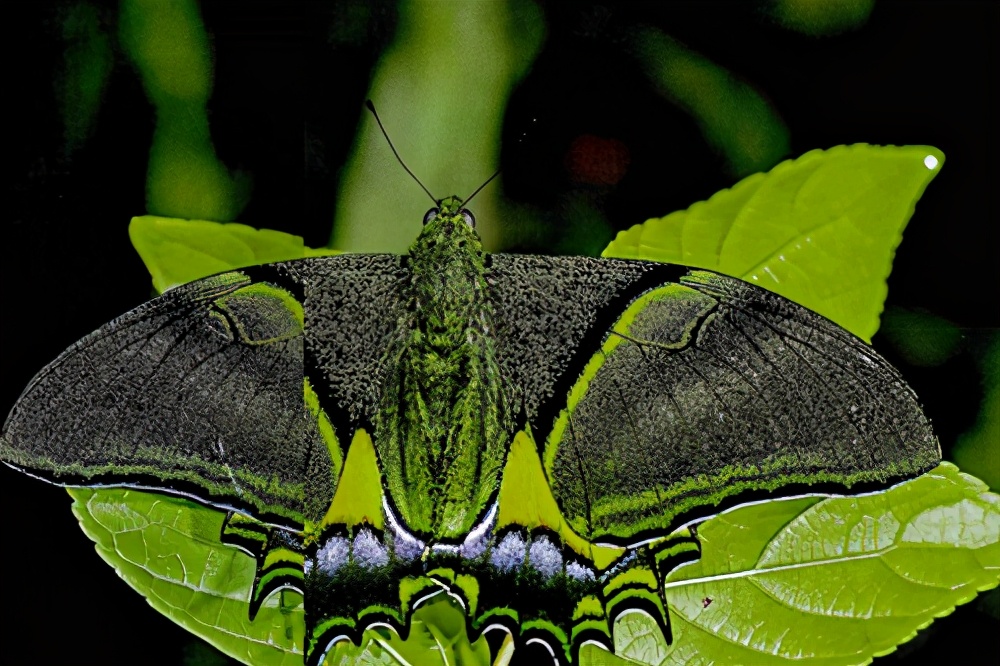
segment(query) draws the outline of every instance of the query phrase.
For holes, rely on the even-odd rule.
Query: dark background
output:
[[[996,195],[997,165],[998,4],[989,2],[878,2],[867,24],[857,31],[818,39],[782,29],[754,3],[544,4],[549,36],[534,69],[511,99],[504,130],[512,137],[534,116],[541,126],[524,145],[503,147],[506,195],[558,215],[560,197],[577,186],[561,166],[571,140],[584,133],[614,138],[628,146],[632,160],[625,179],[601,198],[608,219],[620,229],[689,205],[735,182],[687,114],[650,92],[638,70],[601,25],[634,23],[653,24],[753,85],[770,99],[791,131],[791,156],[843,143],[931,144],[945,151],[947,162],[920,202],[898,251],[889,285],[888,306],[924,309],[954,322],[966,336],[961,350],[944,364],[929,368],[908,365],[888,341],[877,335],[875,348],[895,362],[919,395],[940,437],[946,458],[955,438],[973,425],[981,397],[975,359],[988,338],[1000,329]],[[6,414],[32,376],[73,341],[150,297],[150,279],[126,237],[128,219],[144,212],[145,167],[154,123],[138,77],[119,54],[91,139],[67,156],[55,94],[64,49],[57,17],[63,3],[5,4],[5,185],[2,246],[0,413]],[[397,10],[393,2],[366,3],[356,40],[329,40],[330,25],[342,18],[343,4],[269,2],[205,3],[202,15],[215,44],[215,87],[210,109],[214,142],[223,161],[254,174],[254,197],[239,221],[303,235],[310,246],[324,245],[329,237],[339,176],[360,119],[370,74],[380,52],[392,39]],[[6,617],[0,624],[0,662],[14,664],[216,664],[209,649],[149,607],[102,562],[76,524],[66,492],[0,468]],[[878,663],[996,663],[999,623],[970,603]],[[96,3],[111,27],[116,5]]]

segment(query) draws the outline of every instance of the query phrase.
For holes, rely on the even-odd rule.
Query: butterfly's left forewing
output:
[[[84,487],[74,495],[81,521],[108,561],[161,611],[235,656],[255,655],[264,640],[283,658],[303,652],[295,590],[304,591],[313,625],[326,617],[321,591],[311,587],[303,569],[311,541],[324,531],[357,528],[357,524],[328,525],[346,516],[359,516],[381,527],[381,484],[377,470],[362,479],[365,492],[375,499],[358,512],[356,496],[333,502],[352,440],[364,439],[373,422],[388,341],[397,325],[402,259],[389,255],[341,255],[253,267],[210,277],[173,289],[104,326],[68,349],[34,378],[7,419],[0,442],[0,458],[10,465],[60,485]],[[291,611],[289,635],[274,644],[267,640],[271,615]],[[139,488],[190,498],[223,512],[133,491]],[[127,549],[138,529],[143,530],[139,550]]]
[[[75,344],[39,373],[23,393],[4,426],[0,455],[6,462],[63,485],[123,485],[152,488],[196,497],[207,503],[238,508],[268,521],[294,528],[303,525],[304,472],[307,467],[329,476],[330,460],[302,400],[303,354],[303,323],[299,277],[282,265],[223,274],[179,287],[109,323]]]

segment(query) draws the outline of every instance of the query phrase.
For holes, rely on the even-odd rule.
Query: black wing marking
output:
[[[404,305],[401,301],[402,283],[408,276],[400,255],[376,255],[343,255],[310,259],[294,262],[302,276],[306,322],[306,373],[319,393],[320,401],[334,425],[341,443],[350,442],[355,428],[364,427],[371,432],[385,370],[382,366],[389,342],[397,327]]]
[[[495,254],[489,256],[488,279],[495,317],[498,360],[510,395],[509,403],[531,425],[537,436],[548,432],[565,403],[565,397],[582,368],[599,346],[607,331],[630,301],[648,288],[684,275],[685,270],[671,265],[572,257]]]

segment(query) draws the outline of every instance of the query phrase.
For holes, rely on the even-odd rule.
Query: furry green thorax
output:
[[[376,440],[392,503],[407,526],[429,540],[456,538],[468,533],[496,493],[510,437],[493,340],[493,313],[488,296],[482,244],[460,199],[449,196],[427,214],[424,228],[408,255],[410,275],[406,289],[406,311],[400,320],[399,333],[385,356],[386,384],[376,427]]]

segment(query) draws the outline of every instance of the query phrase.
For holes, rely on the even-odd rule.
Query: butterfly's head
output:
[[[433,245],[454,246],[458,248],[466,247],[471,244],[478,248],[479,244],[479,238],[475,228],[475,219],[471,212],[464,208],[462,199],[452,196],[440,200],[435,207],[427,211],[423,221],[424,227],[418,242],[429,243]]]
[[[475,230],[475,218],[464,206],[500,174],[500,169],[496,171],[472,193],[463,199],[456,196],[452,196],[437,200],[430,191],[405,164],[394,147],[379,117],[371,100],[367,100],[366,106],[373,115],[382,133],[396,158],[404,169],[432,200],[435,200],[436,206],[426,213],[423,220],[424,228],[417,241],[411,250],[411,254],[419,257],[430,257],[436,247],[436,253],[446,253],[456,250],[467,250],[463,254],[482,255],[481,241]]]

